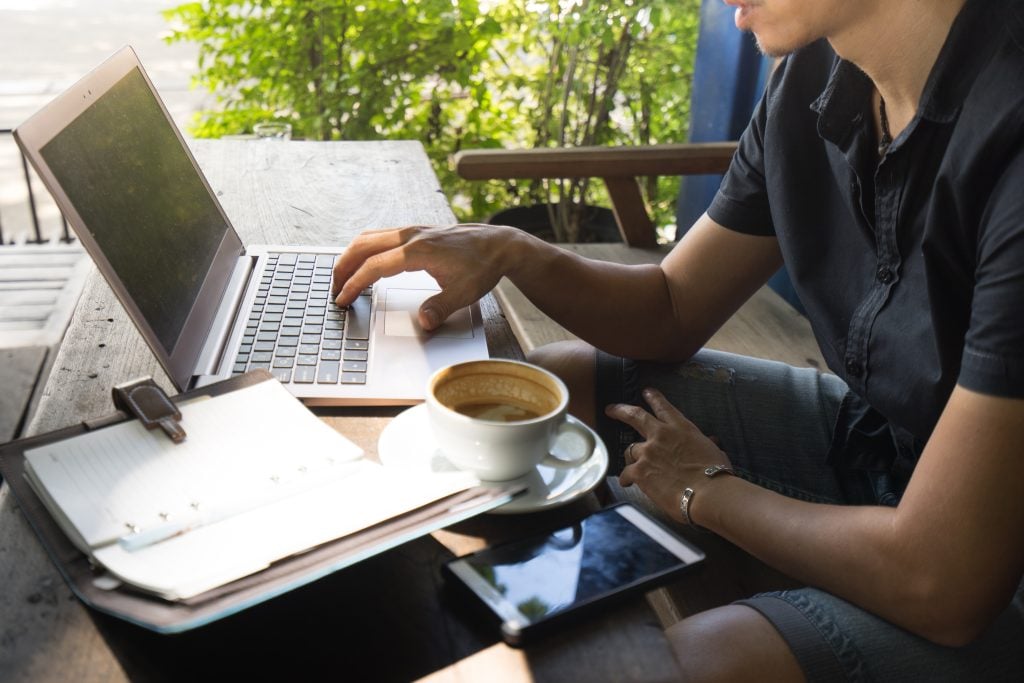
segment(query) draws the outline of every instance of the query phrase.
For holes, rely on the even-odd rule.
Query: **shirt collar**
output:
[[[918,111],[919,117],[939,123],[951,122],[958,114],[980,70],[990,58],[1006,21],[1009,2],[1005,0],[968,0],[955,20],[926,82]],[[818,115],[818,132],[821,137],[841,146],[862,122],[868,110],[867,103],[874,85],[870,78],[854,64],[837,57],[825,89],[809,107]],[[1022,21],[1016,15],[1010,20]]]

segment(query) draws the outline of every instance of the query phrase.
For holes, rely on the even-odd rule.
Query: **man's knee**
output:
[[[684,681],[804,681],[802,669],[783,638],[770,622],[754,609],[739,605],[728,605],[696,614],[670,627],[666,633],[682,672]]]
[[[593,426],[596,418],[595,407],[595,378],[596,350],[591,346],[581,341],[563,341],[542,346],[535,349],[527,354],[527,361],[551,371],[565,382],[570,393],[569,413]]]

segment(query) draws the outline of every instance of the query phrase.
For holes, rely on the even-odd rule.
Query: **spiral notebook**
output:
[[[361,449],[313,415],[280,384],[261,371],[205,388],[213,396],[193,392],[192,400],[178,400],[187,439],[176,445],[160,430],[147,430],[136,420],[124,420],[97,430],[77,428],[5,445],[0,451],[0,467],[32,524],[76,593],[91,605],[153,629],[168,632],[192,628],[257,603],[411,539],[509,501],[514,491],[487,488],[466,472],[434,477],[386,467],[364,458]]]

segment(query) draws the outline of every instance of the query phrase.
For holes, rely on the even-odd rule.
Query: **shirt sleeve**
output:
[[[780,73],[785,67],[780,65],[755,110],[750,122],[742,135],[728,170],[708,210],[708,215],[717,223],[732,230],[748,234],[768,236],[776,234],[770,211],[765,176],[764,132],[766,127],[769,106],[774,88],[780,81]]]
[[[992,395],[1019,398],[1024,397],[1024,314],[1020,311],[1024,298],[1024,194],[1020,190],[1024,180],[1024,149],[1020,149],[1004,171],[989,199],[978,234],[977,261],[969,327],[966,335],[958,383],[965,388]]]

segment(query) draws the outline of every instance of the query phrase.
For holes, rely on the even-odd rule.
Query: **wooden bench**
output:
[[[0,246],[0,388],[0,444],[15,438],[29,417],[37,389],[45,380],[53,350],[60,342],[91,266],[91,262],[80,246],[63,244],[47,245],[20,245]]]

